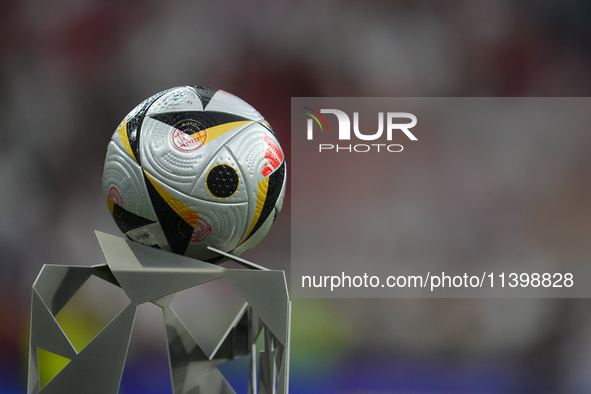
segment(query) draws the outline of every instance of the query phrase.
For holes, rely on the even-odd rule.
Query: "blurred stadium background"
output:
[[[466,0],[386,0],[357,2],[349,0],[205,1],[74,0],[38,1],[2,0],[0,10],[0,394],[25,393],[30,288],[42,264],[103,264],[94,229],[119,235],[101,191],[102,164],[109,138],[124,115],[143,99],[169,87],[188,84],[218,87],[240,96],[260,111],[272,124],[290,160],[289,108],[291,96],[591,96],[591,4],[585,0],[552,1]],[[409,299],[405,300],[295,299],[293,311],[291,393],[360,394],[411,393],[591,393],[591,302],[583,299]],[[587,261],[591,255],[591,146],[585,144],[572,158],[553,163],[569,176],[541,199],[526,235],[538,240],[539,254],[559,262]],[[171,393],[158,308],[147,305],[140,311],[122,384],[122,394]],[[213,284],[177,298],[179,312],[192,317],[203,342],[211,347],[217,335],[216,324],[223,326],[239,303],[226,286]],[[63,314],[60,320],[82,346],[116,311],[123,295],[91,282],[76,301],[87,307]],[[246,258],[271,268],[289,270],[290,242],[290,195],[272,232]],[[490,218],[502,212],[502,203],[480,206]],[[244,378],[229,365],[225,370],[234,382]],[[492,194],[501,186],[489,178],[485,190]],[[460,254],[454,257],[461,266],[474,257]],[[473,247],[486,246],[486,237],[481,237]],[[488,221],[486,231],[501,231]]]

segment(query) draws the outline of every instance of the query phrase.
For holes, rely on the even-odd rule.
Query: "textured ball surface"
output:
[[[128,114],[114,133],[109,144],[103,172],[103,189],[112,215],[119,228],[132,240],[205,261],[216,263],[226,260],[206,248],[210,246],[237,255],[247,252],[267,234],[281,208],[285,192],[286,169],[283,152],[270,126],[255,109],[239,98],[221,90],[202,87],[183,86],[161,92],[145,100]]]

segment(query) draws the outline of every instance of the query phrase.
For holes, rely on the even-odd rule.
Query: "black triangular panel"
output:
[[[247,239],[256,233],[256,232],[262,225],[271,213],[275,207],[276,202],[280,195],[284,181],[285,167],[285,162],[283,162],[277,170],[269,176],[269,181],[267,193],[261,213],[253,229],[250,233]]]
[[[194,228],[189,224],[173,210],[170,206],[158,192],[144,173],[144,180],[155,212],[161,227],[167,240],[172,252],[183,255],[184,254],[191,239]]]
[[[218,90],[219,89],[205,87],[201,86],[198,86],[194,87],[198,94],[201,100],[204,110],[205,110],[210,101],[213,96]]]
[[[113,204],[113,217],[120,230],[124,233],[126,233],[129,231],[146,225],[156,223],[153,221],[145,218],[141,216],[135,214],[125,209],[117,204]]]
[[[168,89],[168,90],[158,93],[142,102],[139,109],[127,121],[126,127],[128,140],[133,153],[137,162],[141,165],[139,144],[142,124],[146,113],[153,102],[172,89]]]
[[[230,113],[214,111],[181,111],[177,112],[171,112],[154,114],[149,116],[154,119],[176,128],[188,134],[193,134],[199,131],[212,127],[227,123],[241,121],[250,121],[247,118]]]

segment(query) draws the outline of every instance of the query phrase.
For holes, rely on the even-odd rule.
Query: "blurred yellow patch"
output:
[[[57,321],[68,338],[73,347],[78,353],[93,340],[96,335],[105,327],[107,322],[102,323],[96,314],[86,304],[83,299],[73,298],[55,317]]]
[[[38,348],[38,360],[40,383],[40,388],[42,388],[62,370],[71,360],[48,351]]]

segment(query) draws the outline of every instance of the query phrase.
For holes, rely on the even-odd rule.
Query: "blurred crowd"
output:
[[[137,104],[154,93],[178,85],[201,85],[222,88],[246,100],[269,120],[290,160],[290,97],[324,96],[591,96],[591,3],[586,1],[432,0],[286,0],[218,1],[60,0],[54,1],[2,0],[0,12],[0,394],[25,392],[30,287],[43,264],[102,264],[104,260],[93,230],[120,234],[109,213],[101,188],[102,167],[107,143],[121,119]],[[402,300],[294,299],[292,335],[292,392],[355,393],[591,393],[591,303],[584,299],[408,299]],[[547,258],[565,262],[590,260],[591,248],[591,154],[580,154],[574,159],[553,162],[564,176],[542,201],[531,232]],[[163,348],[159,341],[162,329],[138,323],[137,369],[124,376],[124,392],[168,392],[167,373],[164,369],[161,384],[139,384],[160,375],[146,375],[156,364],[166,369],[166,361],[141,364]],[[269,268],[289,270],[290,242],[290,201],[288,189],[284,209],[269,236],[245,257]],[[212,298],[224,299],[226,292],[212,286],[209,295],[179,300],[179,308],[188,311],[206,309]],[[89,292],[90,310],[104,307],[102,292]],[[582,137],[580,151],[591,152],[591,140]],[[486,192],[494,195],[496,184],[490,181]],[[458,265],[472,257],[458,255]]]

